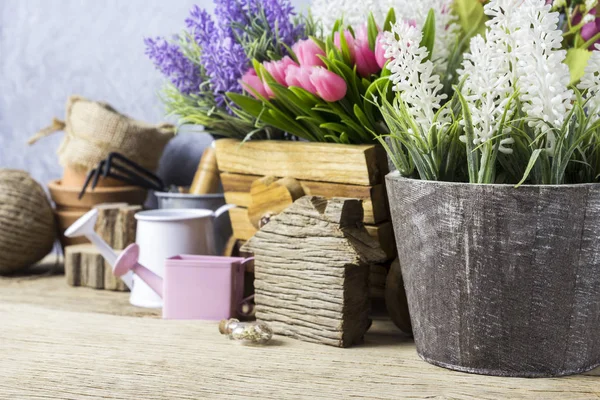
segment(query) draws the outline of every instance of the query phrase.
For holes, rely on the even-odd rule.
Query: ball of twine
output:
[[[56,238],[56,225],[52,207],[42,187],[24,171],[5,169],[0,169],[0,224],[2,228],[0,232],[0,274],[9,274],[26,268],[34,264],[43,258],[51,251]]]

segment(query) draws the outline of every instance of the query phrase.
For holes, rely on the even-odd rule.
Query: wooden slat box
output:
[[[390,259],[396,256],[395,244],[390,220],[384,183],[384,178],[388,170],[386,152],[378,145],[350,145],[289,141],[250,141],[243,143],[233,139],[220,139],[215,142],[217,161],[225,194],[226,201],[239,207],[230,211],[234,235],[237,239],[247,240],[256,233],[257,228],[248,218],[248,208],[252,201],[250,190],[252,183],[265,176],[296,179],[306,195],[324,196],[328,198],[339,197],[357,198],[362,200],[365,213],[364,222],[369,233],[379,239],[382,247]]]

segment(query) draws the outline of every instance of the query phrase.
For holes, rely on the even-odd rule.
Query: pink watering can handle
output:
[[[136,274],[145,282],[162,298],[163,296],[163,279],[142,265],[138,263],[139,255],[139,248],[138,244],[134,243],[130,245],[120,254],[115,263],[113,273],[119,277],[130,271],[134,272]]]

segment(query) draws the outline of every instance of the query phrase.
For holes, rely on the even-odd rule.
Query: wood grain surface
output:
[[[380,184],[369,186],[354,185],[304,180],[299,180],[300,183],[306,195],[324,196],[330,198],[335,197],[356,198],[363,201],[364,215],[364,222],[367,224],[379,223],[390,219],[387,203],[387,197],[384,185]],[[224,191],[226,202],[232,204],[247,208],[251,202],[250,190],[253,182],[261,178],[259,175],[248,175],[222,172],[220,176]]]
[[[290,177],[302,180],[308,180],[361,185],[375,185],[383,182],[383,178],[387,170],[387,159],[381,147],[376,145],[349,145],[326,143],[279,141],[249,141],[242,144],[239,140],[229,139],[220,139],[215,142],[218,166],[220,171],[254,175],[270,175],[280,177]]]
[[[278,336],[268,347],[241,347],[218,334],[216,323],[159,320],[160,311],[133,307],[128,304],[128,294],[67,286],[63,275],[50,276],[42,270],[42,275],[0,278],[0,398],[37,400],[60,399],[186,400],[207,399],[455,399],[484,400],[507,399],[600,399],[600,369],[587,374],[565,378],[531,379],[490,377],[455,372],[430,365],[418,358],[413,342],[405,337],[388,321],[375,320],[362,345],[347,349],[316,345]]]
[[[305,196],[276,216],[243,246],[241,250],[252,251],[255,257],[255,298],[257,318],[269,322],[275,332],[307,341],[341,347],[348,347],[361,342],[369,326],[369,276],[371,264],[384,262],[387,256],[362,225],[363,213],[361,200],[336,198],[328,200],[323,197]]]

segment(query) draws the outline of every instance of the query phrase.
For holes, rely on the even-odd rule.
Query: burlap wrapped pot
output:
[[[40,260],[51,251],[56,238],[56,229],[55,220],[52,208],[42,187],[24,171],[5,169],[0,169],[0,230],[0,274],[9,274],[28,267]]]
[[[133,119],[120,113],[108,104],[89,100],[79,96],[72,96],[67,100],[66,111],[66,117],[65,122],[55,119],[51,126],[42,130],[30,140],[31,144],[40,138],[59,130],[65,130],[65,136],[58,151],[59,161],[63,167],[70,167],[80,171],[86,171],[93,168],[111,152],[118,152],[147,169],[156,170],[163,150],[168,141],[174,136],[175,130],[174,126],[170,124],[164,124],[154,125]]]

